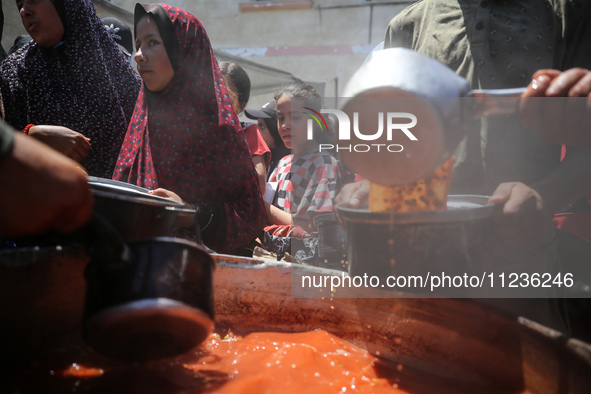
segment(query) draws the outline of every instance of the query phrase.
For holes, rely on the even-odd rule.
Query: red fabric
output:
[[[173,24],[179,47],[178,68],[173,79],[159,95],[149,92],[143,83],[112,179],[125,181],[150,189],[163,188],[171,190],[190,203],[223,203],[226,214],[227,237],[207,246],[217,251],[228,251],[247,244],[259,234],[264,224],[264,208],[252,160],[237,116],[235,112],[205,30],[197,18],[185,11],[165,4],[159,4],[165,9]]]
[[[305,231],[302,227],[295,225],[271,225],[266,227],[265,226],[265,230],[275,236],[284,237],[290,237],[301,238],[299,239],[310,237],[310,234]]]
[[[565,213],[560,213],[555,215],[553,221],[554,225],[558,228],[572,233],[581,237],[591,242],[591,212],[567,212]]]
[[[265,161],[265,166],[268,167],[270,162],[271,154],[270,150],[267,145],[263,138],[257,125],[255,124],[251,124],[244,129],[244,133],[251,156],[259,155],[264,157]]]

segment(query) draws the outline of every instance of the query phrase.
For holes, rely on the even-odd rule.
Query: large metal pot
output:
[[[407,124],[407,129],[417,140],[412,140],[408,133],[404,133],[397,127],[390,133],[383,132],[380,137],[370,141],[351,131],[350,141],[337,141],[351,143],[352,149],[338,149],[344,160],[353,171],[374,182],[385,185],[398,185],[407,184],[430,175],[440,164],[450,156],[466,133],[466,123],[473,119],[491,115],[511,113],[516,111],[519,97],[525,88],[497,90],[470,90],[468,82],[441,63],[427,56],[405,48],[391,48],[373,52],[353,76],[345,88],[341,109],[353,123],[357,112],[359,129],[364,136],[373,133],[379,128],[377,114],[398,113],[387,122]],[[375,148],[370,152],[353,149],[360,144],[365,145],[371,144],[383,144],[379,153]],[[398,145],[393,151],[387,151],[385,146]],[[414,124],[404,114],[415,115]],[[383,121],[384,130],[390,127]]]
[[[294,265],[280,262],[216,255],[214,282],[216,325],[229,324],[244,333],[255,331],[299,332],[321,328],[337,335],[377,355],[386,363],[395,363],[400,373],[396,377],[401,388],[432,393],[482,392],[513,393],[526,391],[533,394],[586,394],[591,392],[591,346],[522,318],[501,313],[474,300],[446,299],[380,298],[379,291],[373,299],[330,298],[319,289],[307,289],[307,296],[293,294],[301,275],[333,275],[334,271],[312,267]],[[141,386],[144,393],[193,392],[202,381],[190,370],[183,367],[183,363],[196,362],[201,354],[142,365],[112,364],[101,358],[92,357],[75,346],[81,344],[78,322],[82,315],[84,255],[54,251],[42,256],[21,256],[20,264],[7,264],[11,253],[0,255],[0,293],[3,306],[0,310],[0,321],[12,323],[0,325],[2,381],[15,391],[28,392],[37,375],[30,374],[27,380],[15,383],[12,372],[53,350],[68,351],[70,363],[83,361],[98,368],[105,365],[104,376],[85,379],[74,379],[46,373],[38,376],[45,384],[43,392],[86,391],[88,384],[100,379],[114,392],[130,392]]]

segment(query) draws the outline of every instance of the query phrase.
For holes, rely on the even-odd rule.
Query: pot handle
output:
[[[175,213],[175,221],[174,228],[179,229],[185,228],[177,224],[184,220],[189,219],[193,219],[195,224],[191,230],[194,232],[196,237],[195,242],[198,244],[202,244],[202,240],[201,240],[199,223],[198,223],[196,215],[196,210],[192,208],[184,207],[179,208],[177,207],[167,206],[164,210]]]
[[[496,115],[511,114],[516,113],[521,95],[526,92],[526,88],[513,88],[509,89],[486,89],[472,90],[467,93],[466,97],[474,98],[470,100],[473,106],[471,113],[475,119]]]

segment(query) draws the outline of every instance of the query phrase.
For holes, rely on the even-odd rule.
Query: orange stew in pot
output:
[[[376,357],[336,336],[322,330],[299,333],[257,332],[242,336],[236,335],[230,329],[218,330],[197,348],[180,357],[140,364],[126,363],[106,359],[88,351],[77,335],[67,339],[26,364],[3,369],[0,373],[0,392],[15,393],[60,393],[153,394],[242,393],[246,394],[271,393],[289,394],[294,393],[390,393],[437,394],[478,393],[515,393],[521,390],[501,390],[486,383],[479,385],[436,376]]]
[[[141,364],[122,363],[100,357],[88,351],[81,342],[70,342],[53,349],[24,367],[7,372],[2,380],[9,383],[7,392],[63,393],[68,392],[99,393],[233,393],[406,393],[398,388],[398,383],[392,374],[396,372],[396,366],[379,368],[380,361],[369,353],[323,330],[299,333],[255,332],[242,337],[227,330],[210,335],[205,342],[192,352],[176,358]]]

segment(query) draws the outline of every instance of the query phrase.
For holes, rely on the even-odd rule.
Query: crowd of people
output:
[[[0,236],[15,237],[51,230],[71,231],[88,221],[92,212],[92,199],[85,175],[123,181],[149,189],[155,195],[190,204],[196,211],[195,221],[182,224],[188,229],[200,226],[202,242],[216,252],[241,253],[265,232],[284,237],[309,237],[315,232],[313,217],[333,211],[336,201],[358,207],[368,196],[367,182],[356,182],[337,156],[318,150],[318,128],[314,123],[314,139],[308,139],[306,110],[322,110],[321,94],[312,86],[301,82],[284,87],[261,109],[249,109],[250,79],[238,64],[217,62],[205,29],[196,17],[181,9],[164,4],[137,4],[134,12],[135,72],[129,57],[133,51],[118,42],[114,21],[100,21],[90,0],[17,0],[23,24],[31,39],[21,39],[0,66],[0,88],[4,123],[0,129],[0,177],[4,192],[0,193]],[[591,30],[587,17],[591,6],[582,1],[558,1],[554,7],[538,7],[538,2],[446,2],[420,0],[396,16],[387,28],[384,48],[404,46],[426,54],[448,65],[476,88],[502,88],[529,85],[525,97],[586,97],[591,95],[591,53],[586,33]],[[492,195],[490,202],[504,205],[496,219],[500,258],[552,271],[558,267],[556,248],[551,229],[551,217],[591,191],[591,137],[586,120],[590,110],[572,114],[570,107],[548,107],[543,100],[523,100],[517,116],[505,116],[478,122],[456,152],[451,193]],[[551,325],[555,309],[539,319]],[[238,115],[242,114],[258,123],[241,122]]]
[[[258,123],[241,122],[238,117],[246,108],[250,93],[250,79],[239,64],[225,62],[218,64],[205,31],[199,20],[186,11],[164,4],[136,4],[134,16],[135,55],[130,63],[129,29],[117,19],[99,19],[90,0],[22,0],[17,3],[28,36],[18,37],[10,55],[0,66],[3,120],[18,133],[3,132],[4,169],[17,178],[8,168],[11,157],[19,161],[23,149],[51,148],[65,159],[55,165],[69,165],[70,172],[46,178],[44,183],[56,181],[55,194],[43,197],[29,192],[35,185],[27,183],[27,199],[4,195],[5,203],[32,205],[47,212],[42,216],[31,210],[31,221],[20,222],[17,208],[4,212],[2,236],[16,237],[48,230],[73,230],[88,220],[92,207],[88,186],[79,182],[85,175],[122,181],[146,188],[154,195],[189,204],[196,210],[195,220],[182,223],[183,229],[194,229],[198,225],[202,242],[214,251],[241,254],[251,252],[254,242],[264,231],[311,236],[313,215],[332,210],[332,201],[341,188],[339,167],[332,155],[313,151],[314,141],[305,141],[306,123],[301,114],[292,117],[291,100],[321,110],[321,98],[316,88],[302,83],[290,86],[260,110],[249,110]],[[293,163],[308,172],[299,177],[297,189],[292,189],[289,175]],[[44,160],[29,158],[30,171],[56,155],[49,155]],[[78,189],[60,199],[58,190],[65,187]],[[266,204],[261,197],[269,190],[273,196]],[[18,186],[15,179],[5,178],[15,190]],[[43,204],[30,203],[33,198],[43,199]],[[190,238],[197,236],[187,231],[182,235]]]

